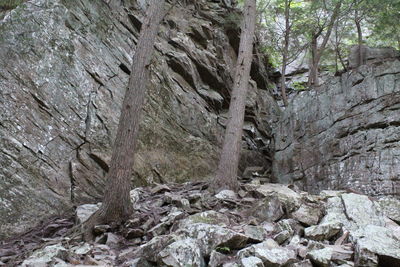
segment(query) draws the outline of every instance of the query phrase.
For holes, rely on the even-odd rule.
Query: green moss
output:
[[[199,215],[197,216],[193,216],[191,217],[191,221],[194,223],[198,223],[213,224],[217,224],[218,222],[215,218],[207,217]]]
[[[216,251],[223,254],[229,254],[231,251],[232,250],[228,247],[218,247],[217,246]]]
[[[25,1],[23,0],[0,0],[0,10],[8,10],[16,8],[19,5],[23,2]]]
[[[308,90],[309,88],[307,86],[305,82],[293,82],[292,86],[295,90],[300,91]]]

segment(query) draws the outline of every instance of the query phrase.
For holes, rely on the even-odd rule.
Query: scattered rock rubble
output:
[[[226,267],[241,266],[245,267],[260,266],[286,266],[291,267],[324,266],[400,266],[400,228],[398,219],[399,201],[386,197],[382,199],[371,199],[364,195],[339,191],[322,191],[320,195],[311,195],[288,185],[272,184],[242,184],[238,194],[225,190],[214,196],[207,192],[207,183],[189,183],[181,185],[161,185],[151,188],[137,188],[131,191],[131,195],[135,211],[131,219],[121,226],[101,225],[95,227],[96,241],[90,245],[70,236],[60,237],[48,245],[45,243],[22,262],[20,266],[55,266],[62,267],[81,265],[116,266],[219,266]],[[88,204],[77,207],[77,222],[83,222],[98,208],[98,204]],[[0,260],[4,262],[4,256]]]

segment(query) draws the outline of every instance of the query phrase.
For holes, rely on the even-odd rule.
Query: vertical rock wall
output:
[[[22,231],[43,217],[64,211],[79,203],[97,201],[101,197],[122,100],[130,72],[131,61],[141,24],[146,1],[98,0],[28,0],[13,10],[3,12],[0,17],[0,107],[0,236]],[[151,82],[140,133],[140,139],[133,180],[136,185],[154,182],[196,180],[208,178],[215,168],[228,105],[239,34],[238,26],[230,17],[237,18],[237,11],[231,7],[231,1],[196,1],[196,6],[188,1],[179,1],[166,18],[160,30],[153,62]],[[242,168],[248,158],[256,165],[269,165],[265,158],[271,135],[269,123],[280,112],[269,92],[265,57],[258,57],[253,64],[250,94],[247,105]]]
[[[373,196],[390,195],[400,198],[400,60],[392,59],[377,63],[362,66],[339,77],[332,78],[326,85],[313,91],[300,93],[285,112],[279,121],[274,127],[275,149],[273,172],[278,182],[293,182],[308,191],[314,192],[324,189],[351,189]]]

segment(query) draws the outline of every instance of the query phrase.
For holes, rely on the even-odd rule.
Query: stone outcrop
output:
[[[22,231],[45,216],[65,211],[74,205],[98,200],[102,194],[105,174],[108,170],[111,148],[115,133],[122,100],[129,76],[132,57],[146,6],[146,1],[33,0],[24,2],[13,10],[1,11],[0,30],[0,137],[0,236]],[[238,14],[230,1],[204,1],[180,1],[165,18],[156,43],[156,52],[151,67],[152,73],[145,113],[141,126],[139,144],[133,181],[136,186],[154,182],[200,180],[208,177],[215,169],[228,106],[239,33],[238,25],[228,18]],[[268,84],[266,58],[257,55],[252,67],[252,80],[247,103],[242,171],[248,162],[258,166],[268,166],[268,146],[271,136],[269,123],[279,111],[267,88]]]
[[[355,45],[350,48],[350,52],[348,60],[350,70],[362,65],[385,61],[387,60],[391,60],[396,58],[400,58],[400,52],[392,47],[369,47],[365,45]]]
[[[337,189],[354,190],[372,196],[389,196],[400,197],[400,121],[399,117],[400,101],[400,61],[395,59],[374,64],[364,65],[341,76],[332,78],[327,84],[312,91],[299,93],[285,111],[279,121],[274,127],[275,149],[273,171],[276,182],[294,183],[304,190],[315,192],[325,189]]]
[[[65,266],[88,265],[113,266],[226,266],[306,266],[334,266],[400,266],[400,226],[388,218],[390,211],[381,209],[379,200],[369,200],[367,196],[339,191],[324,191],[319,195],[313,195],[297,190],[290,189],[287,185],[265,184],[241,184],[241,189],[237,194],[225,191],[223,195],[212,195],[208,192],[206,183],[190,183],[181,185],[169,185],[161,191],[148,188],[137,188],[131,194],[135,203],[135,216],[121,227],[101,225],[95,227],[96,240],[92,245],[67,236],[56,236],[39,244],[17,242],[16,246],[21,249],[30,248],[39,248],[21,258],[16,256],[21,252],[0,247],[0,260],[9,265],[15,263],[19,266]],[[256,214],[248,215],[249,207],[269,202],[279,196],[280,203],[286,207],[286,212],[283,217],[274,222]],[[314,206],[320,209],[316,220],[313,213],[303,213],[301,220],[296,219],[305,207]],[[189,205],[183,206],[177,201],[171,202],[171,195],[180,200],[187,199]],[[82,211],[88,207],[78,207],[77,214],[83,220]],[[400,203],[392,201],[393,208],[400,209]],[[384,201],[395,200],[386,196]],[[279,191],[278,196],[273,191]]]

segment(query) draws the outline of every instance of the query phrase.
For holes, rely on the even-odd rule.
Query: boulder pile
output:
[[[64,266],[87,265],[110,266],[241,266],[245,267],[258,266],[327,266],[400,266],[400,200],[389,198],[373,199],[355,192],[337,191],[323,191],[318,195],[313,195],[300,191],[292,185],[268,184],[261,184],[254,181],[248,184],[242,184],[238,193],[226,190],[214,195],[207,192],[207,183],[189,183],[181,185],[161,185],[151,188],[136,188],[130,192],[135,211],[131,219],[121,226],[101,225],[95,226],[96,239],[94,243],[85,243],[71,236],[65,236],[50,245],[45,245],[23,261],[22,266]],[[87,204],[78,207],[76,211],[77,221],[82,223],[98,208],[99,204]]]

